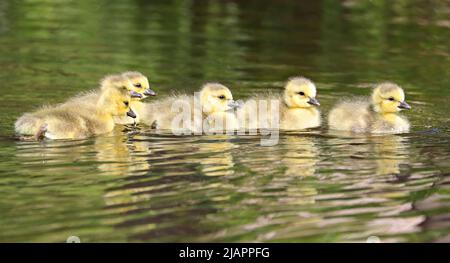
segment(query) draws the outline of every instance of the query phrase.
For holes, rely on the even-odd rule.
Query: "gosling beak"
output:
[[[228,102],[228,106],[230,109],[231,110],[237,108],[241,106],[241,101],[236,101],[232,100]]]
[[[402,101],[398,107],[398,108],[403,109],[411,109],[411,106],[407,103],[404,101]]]
[[[315,98],[310,98],[307,103],[312,104],[310,105],[320,106],[320,105],[319,101]]]
[[[130,90],[130,94],[131,98],[143,98],[143,95],[137,92],[132,90],[131,92]]]
[[[157,94],[156,92],[151,89],[147,89],[144,91],[144,95],[149,96],[156,96]]]
[[[128,113],[127,111],[127,116],[128,116],[134,119],[135,117],[136,119],[136,115],[135,112],[131,109],[129,109]]]

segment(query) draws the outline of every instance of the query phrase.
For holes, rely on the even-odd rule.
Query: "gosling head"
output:
[[[99,100],[97,104],[97,108],[101,111],[112,116],[124,116],[126,115],[132,118],[136,118],[136,114],[130,107],[130,102],[132,98],[128,89],[124,88],[123,83],[115,82],[117,84],[101,90],[102,91]]]
[[[320,104],[316,97],[316,88],[313,82],[307,78],[301,77],[295,77],[289,79],[285,86],[284,94],[283,97],[284,101],[289,108],[309,108],[315,106],[319,106]]]
[[[223,112],[234,109],[240,105],[233,100],[232,92],[225,86],[221,84],[217,83],[206,83],[202,88],[200,92],[200,102],[202,106],[203,112],[209,114],[217,112]]]
[[[372,93],[372,101],[373,107],[376,112],[385,113],[393,113],[401,111],[403,109],[412,109],[409,105],[405,100],[405,95],[403,89],[399,86],[394,83],[389,82],[385,82],[377,85],[374,89]]]
[[[100,83],[100,87],[102,91],[104,91],[111,88],[115,89],[122,88],[120,89],[131,91],[132,87],[133,87],[131,81],[124,77],[119,74],[111,74],[113,75],[108,75],[101,79]]]
[[[126,78],[131,81],[132,85],[131,91],[131,96],[136,99],[142,99],[147,97],[148,96],[157,96],[156,92],[151,89],[150,88],[148,80],[146,76],[139,72],[133,71],[130,71],[122,73],[122,76]]]

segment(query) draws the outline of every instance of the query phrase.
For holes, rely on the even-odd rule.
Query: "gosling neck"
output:
[[[380,106],[379,105],[371,104],[370,106],[370,110],[375,113],[381,115],[382,117],[387,119],[396,117],[398,114],[398,112],[383,112]]]
[[[102,96],[101,96],[97,102],[95,113],[99,118],[106,119],[112,119],[114,115],[111,111],[108,106],[110,103],[109,101]]]
[[[97,119],[106,120],[112,120],[114,116],[112,113],[106,110],[99,108],[98,109],[97,107],[96,112]]]

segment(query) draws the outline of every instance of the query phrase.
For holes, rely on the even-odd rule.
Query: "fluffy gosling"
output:
[[[32,113],[26,113],[17,120],[15,124],[15,131],[20,135],[29,136],[33,136],[37,139],[47,138],[50,139],[78,139],[109,132],[113,130],[114,126],[114,116],[126,115],[135,118],[135,114],[130,107],[131,96],[126,86],[129,84],[127,79],[123,78],[118,81],[106,82],[102,85],[108,85],[108,87],[103,86],[97,94],[100,94],[85,101],[78,99],[71,99],[64,103],[54,106],[46,106]],[[90,100],[96,99],[95,104]]]
[[[186,95],[176,95],[157,101],[150,103],[146,103],[144,109],[145,114],[141,119],[142,122],[155,128],[162,129],[177,129],[180,127],[173,127],[174,118],[180,115],[179,107],[177,110],[177,105],[185,108],[189,108],[189,115],[190,119],[188,124],[184,123],[184,129],[200,132],[219,130],[233,130],[237,129],[237,123],[235,115],[232,110],[239,105],[233,99],[231,91],[224,85],[217,83],[206,83],[201,89],[199,93],[194,96]],[[196,112],[200,113],[199,119],[195,118]],[[194,101],[199,101],[197,106]],[[175,125],[182,125],[179,122]]]
[[[330,111],[328,120],[329,128],[336,130],[349,131],[357,133],[404,133],[409,131],[410,125],[406,118],[398,114],[402,109],[412,109],[406,102],[403,89],[395,83],[386,82],[377,85],[373,90],[371,98],[360,98],[343,101],[338,104]]]
[[[238,109],[239,124],[242,128],[249,129],[272,128],[279,128],[283,130],[299,130],[321,126],[321,121],[320,112],[317,108],[320,104],[316,98],[317,92],[314,83],[309,79],[302,77],[294,77],[289,79],[285,85],[283,94],[269,94],[260,96],[256,96],[246,101],[242,107]],[[278,107],[272,109],[271,101],[279,101]],[[279,113],[279,123],[272,123],[277,120],[273,118],[275,113]],[[267,110],[260,107],[260,102],[267,102]]]

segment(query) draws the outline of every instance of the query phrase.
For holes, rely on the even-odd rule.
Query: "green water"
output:
[[[267,242],[365,242],[370,235],[378,236],[382,242],[417,242],[450,241],[450,3],[446,1],[417,1],[413,0],[383,1],[277,1],[276,5],[268,1],[128,1],[1,0],[0,5],[0,193],[0,242],[63,242],[70,236],[77,236],[84,242],[248,241]],[[396,82],[405,88],[412,111],[405,113],[412,123],[410,134],[379,136],[342,136],[323,129],[281,134],[277,146],[260,147],[260,136],[178,136],[152,131],[145,127],[116,127],[113,135],[73,141],[22,142],[14,138],[13,123],[17,117],[44,104],[60,102],[80,92],[94,87],[104,74],[136,69],[148,75],[153,88],[162,96],[175,91],[194,92],[204,81],[219,81],[230,87],[237,100],[266,89],[279,90],[288,76],[303,75],[315,81],[324,117],[337,100],[353,95],[368,95],[370,83],[388,80]]]

